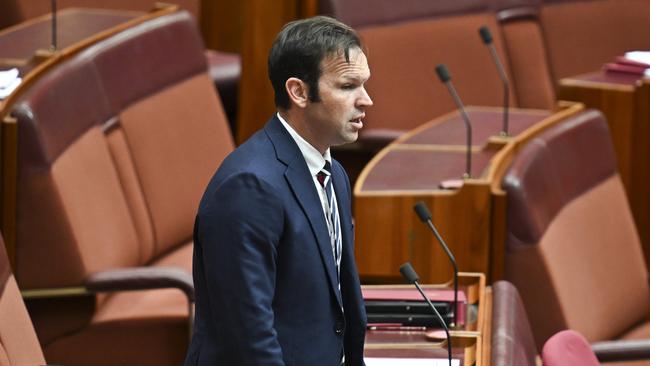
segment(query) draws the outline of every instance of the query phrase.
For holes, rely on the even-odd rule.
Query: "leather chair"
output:
[[[626,51],[650,49],[650,38],[647,33],[647,26],[650,22],[650,7],[646,0],[561,1],[554,5],[550,0],[545,0],[545,4],[540,10],[539,19],[548,54],[548,62],[555,81],[567,77],[599,70],[604,63],[613,61],[614,57],[621,55]]]
[[[492,296],[493,300],[492,317],[491,352],[491,365],[498,366],[536,366],[537,351],[526,311],[516,288],[510,283],[506,281],[497,281],[492,286]]]
[[[518,288],[527,310],[538,348],[553,334],[564,329],[573,329],[581,333],[591,342],[608,341],[594,344],[594,350],[601,361],[647,358],[650,354],[650,324],[647,320],[650,307],[650,292],[648,286],[648,274],[638,236],[617,168],[613,147],[606,121],[599,111],[589,110],[550,129],[532,140],[520,151],[502,181],[507,197],[507,237],[505,259],[505,277]]]
[[[48,361],[67,365],[177,365],[182,363],[189,338],[188,327],[193,297],[191,270],[193,220],[203,189],[223,158],[234,148],[226,118],[208,72],[201,40],[191,14],[178,12],[145,22],[91,46],[57,65],[31,86],[16,104],[12,114],[18,121],[18,160],[17,235],[15,271],[18,282],[27,293],[39,297],[27,302]],[[52,293],[61,295],[54,298],[39,298]],[[84,295],[64,297],[67,292]]]
[[[572,330],[565,330],[557,333],[550,338],[545,344],[542,351],[542,358],[544,366],[561,366],[565,365],[582,366],[599,366],[600,364],[589,344],[581,334]]]
[[[45,360],[36,335],[9,264],[2,237],[0,235],[0,366],[30,366],[45,365]]]
[[[331,15],[355,28],[376,25],[385,25],[427,18],[431,19],[490,11],[497,11],[508,8],[531,6],[539,4],[541,0],[473,0],[451,1],[405,0],[398,2],[390,0],[320,0],[318,4],[320,14]]]

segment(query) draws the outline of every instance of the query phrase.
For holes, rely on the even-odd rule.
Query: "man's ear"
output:
[[[288,95],[292,103],[300,108],[305,108],[308,103],[309,94],[308,85],[301,80],[292,76],[291,78],[287,79],[285,83],[285,87]]]

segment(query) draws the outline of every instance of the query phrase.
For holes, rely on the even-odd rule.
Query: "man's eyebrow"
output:
[[[365,82],[370,77],[365,77],[361,75],[357,74],[343,74],[345,75],[341,75],[341,78],[346,80],[351,81]]]

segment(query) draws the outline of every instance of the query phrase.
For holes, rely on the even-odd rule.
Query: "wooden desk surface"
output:
[[[424,125],[410,132],[382,151],[372,162],[373,168],[360,178],[355,194],[362,195],[382,192],[443,190],[437,185],[444,180],[461,178],[465,172],[466,146],[466,131],[459,113],[454,112]],[[484,177],[489,163],[498,150],[488,146],[488,141],[501,130],[501,109],[486,107],[468,107],[467,112],[473,126],[472,167],[471,176],[480,179]],[[513,110],[510,116],[510,133],[515,136],[549,116],[552,112],[537,110]]]
[[[468,302],[474,309],[477,315],[465,329],[451,330],[452,344],[452,358],[459,359],[462,366],[484,366],[489,365],[489,349],[490,345],[492,309],[490,291],[484,274],[474,273],[459,273],[459,282],[461,286],[465,291]],[[434,341],[427,339],[426,333],[436,329],[430,329],[426,331],[399,331],[371,330],[367,331],[364,354],[365,357],[406,358],[432,358],[447,359],[446,341]],[[450,283],[442,285],[425,285],[424,287],[449,288]],[[399,287],[412,288],[412,285],[399,285],[395,286],[379,286],[392,288]]]
[[[76,8],[69,8],[58,11],[57,20],[58,49],[63,49],[92,36],[117,25],[133,19],[144,14],[140,12]],[[51,43],[51,18],[49,14],[19,24],[0,31],[0,66],[4,67],[11,66],[23,66],[27,64],[37,50],[49,50]]]
[[[589,88],[597,88],[617,90],[631,90],[642,81],[642,76],[633,74],[598,71],[578,75],[560,80],[560,85],[573,86],[577,86]]]

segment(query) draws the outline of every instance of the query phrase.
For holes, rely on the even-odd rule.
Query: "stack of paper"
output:
[[[632,74],[648,77],[650,77],[650,51],[633,51],[627,52],[622,56],[619,56],[615,58],[614,62],[607,63],[603,66],[605,71],[610,72]]]
[[[14,68],[9,70],[4,71],[0,71],[0,100],[4,99],[10,95],[20,84],[22,80],[19,76],[18,69]]]

